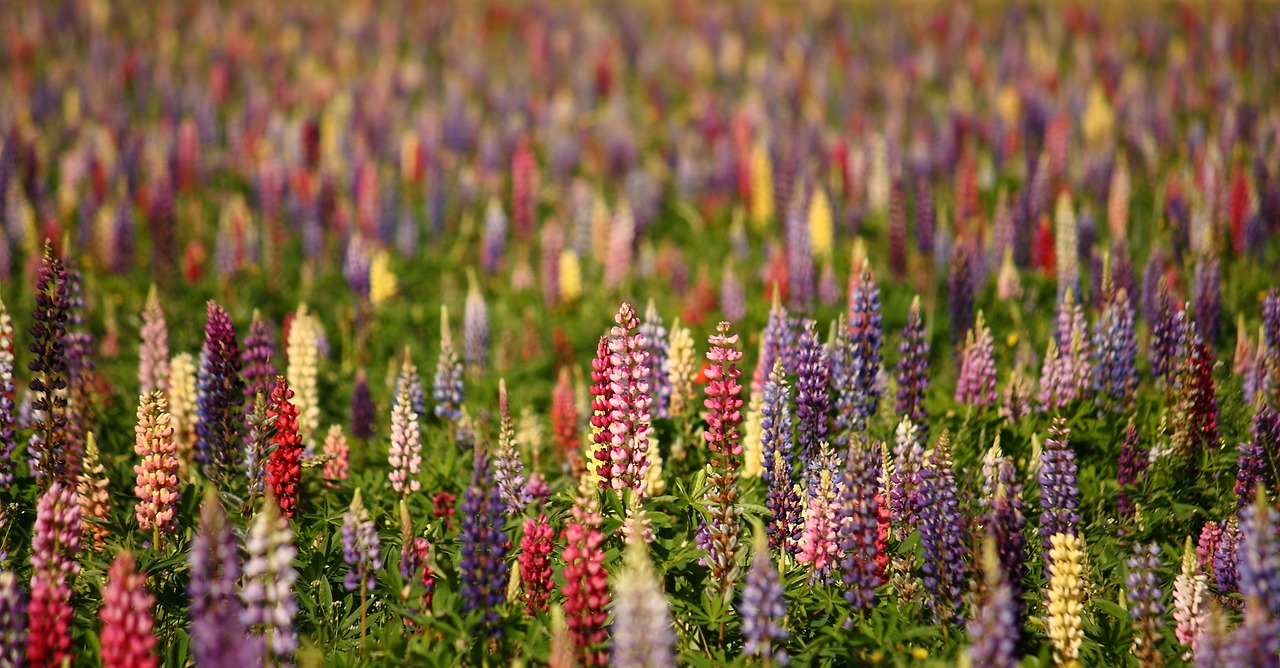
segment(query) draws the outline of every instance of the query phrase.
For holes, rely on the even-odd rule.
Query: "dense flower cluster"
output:
[[[245,540],[247,555],[243,574],[244,580],[240,593],[244,606],[244,622],[249,631],[263,636],[265,652],[286,663],[297,647],[298,641],[293,619],[299,610],[292,589],[298,577],[293,565],[296,550],[287,518],[268,502],[253,519]]]
[[[801,461],[812,461],[817,455],[820,445],[827,440],[828,429],[827,418],[830,406],[830,370],[824,347],[820,343],[814,321],[807,321],[797,343],[798,351],[796,358],[796,417],[798,432],[798,444]]]
[[[1134,555],[1127,560],[1128,572],[1125,581],[1130,616],[1133,622],[1134,636],[1132,643],[1132,652],[1142,667],[1163,666],[1163,658],[1157,645],[1161,639],[1160,630],[1163,626],[1165,609],[1162,603],[1163,596],[1156,573],[1160,566],[1159,558],[1160,550],[1158,544],[1153,543],[1146,545],[1140,544],[1134,545]]]
[[[546,611],[553,583],[553,575],[550,563],[550,555],[553,549],[554,533],[545,514],[540,514],[537,519],[529,518],[525,520],[518,559],[520,578],[523,588],[521,596],[525,614],[530,615]]]
[[[224,485],[228,482],[242,459],[244,414],[242,408],[244,389],[241,373],[241,358],[233,323],[224,309],[211,300],[207,307],[207,321],[205,329],[205,341],[197,374],[196,459],[203,465],[205,474],[211,480]]]
[[[898,348],[899,356],[897,367],[897,396],[894,409],[896,414],[903,415],[916,424],[925,425],[928,414],[923,402],[930,383],[929,371],[929,359],[930,347],[921,311],[920,299],[917,295],[913,301],[909,310],[906,323],[901,332]]]
[[[878,453],[869,450],[850,452],[844,473],[839,510],[839,527],[842,581],[848,587],[844,595],[853,610],[866,610],[875,606],[877,588],[884,582],[884,565],[881,558],[887,558],[879,525],[880,507],[882,503],[876,478],[879,467]]]
[[[29,332],[32,340],[29,348],[34,357],[27,367],[32,373],[29,387],[33,395],[31,410],[40,417],[32,436],[29,448],[32,472],[44,489],[66,474],[68,407],[66,392],[68,385],[68,364],[64,339],[67,334],[69,304],[67,272],[61,260],[54,256],[51,245],[46,243],[36,284],[35,299],[36,307],[31,314],[34,322]]]
[[[319,318],[309,310],[308,305],[300,304],[289,324],[286,345],[287,366],[286,377],[289,387],[293,393],[293,403],[297,409],[298,435],[305,446],[310,450],[313,437],[319,426],[319,412],[318,365],[324,341],[324,334]]]
[[[1041,452],[1039,479],[1041,490],[1041,506],[1040,531],[1046,555],[1051,555],[1051,539],[1058,534],[1078,535],[1080,495],[1077,479],[1077,466],[1074,453],[1068,441],[1070,433],[1063,418],[1057,417],[1053,421]]]
[[[1056,533],[1049,535],[1048,543],[1046,578],[1048,582],[1046,624],[1050,641],[1054,649],[1055,661],[1060,665],[1074,665],[1079,660],[1079,650],[1083,637],[1084,580],[1083,573],[1084,545],[1074,534]]]
[[[270,487],[284,517],[291,520],[296,516],[301,482],[301,460],[303,447],[298,420],[299,411],[292,402],[294,394],[283,376],[277,376],[271,394],[268,411],[273,427],[271,439],[274,447],[265,466],[265,482]]]
[[[729,333],[729,323],[721,322],[708,340],[711,347],[707,354],[710,365],[704,371],[707,381],[704,404],[707,426],[704,435],[711,457],[706,469],[707,490],[705,499],[708,511],[707,534],[707,559],[718,596],[728,601],[741,575],[741,562],[745,547],[740,540],[740,518],[738,472],[742,450],[739,426],[743,421],[741,392],[739,363],[743,354],[737,347],[738,335]]]
[[[635,331],[640,324],[630,303],[623,303],[608,336],[604,368],[596,370],[592,377],[599,375],[596,386],[604,391],[596,399],[603,399],[603,405],[595,406],[599,420],[593,418],[593,426],[597,427],[595,457],[602,486],[619,491],[629,488],[637,492],[642,490],[650,464],[648,453],[652,398],[649,390],[646,341],[643,335]]]
[[[349,507],[344,515],[342,529],[343,559],[348,568],[343,585],[347,591],[359,591],[364,592],[374,589],[376,584],[375,571],[382,567],[380,540],[373,522],[363,501],[361,492],[358,488]]]
[[[262,665],[260,644],[248,641],[247,630],[243,620],[244,610],[236,591],[241,570],[239,553],[232,527],[214,491],[209,487],[201,508],[200,528],[193,540],[189,558],[190,578],[187,590],[190,602],[192,656],[198,665],[220,668],[243,668],[250,665]]]
[[[403,383],[397,391],[391,417],[391,429],[388,462],[391,469],[389,475],[392,487],[399,495],[407,495],[420,489],[421,485],[419,478],[422,460],[421,429],[419,423],[419,417],[411,405],[412,400]]]
[[[158,296],[156,286],[152,284],[142,312],[141,339],[138,362],[140,390],[141,394],[167,390],[170,371],[168,336],[168,330],[163,309]]]
[[[608,573],[604,566],[605,553],[602,545],[604,538],[598,528],[585,526],[577,521],[569,521],[562,533],[562,540],[566,545],[560,556],[564,563],[562,593],[564,599],[564,611],[577,665],[586,666],[607,666],[607,652],[603,645],[608,636],[606,608],[610,600],[608,588]]]
[[[113,562],[108,574],[108,581],[102,591],[103,605],[98,613],[103,625],[100,639],[102,664],[106,668],[154,668],[159,662],[155,655],[156,639],[153,633],[154,622],[152,611],[155,601],[154,597],[146,591],[146,574],[137,572],[135,558],[128,552],[123,552]]]
[[[519,515],[532,500],[527,488],[524,472],[524,467],[517,448],[517,437],[510,411],[505,379],[499,379],[499,429],[498,446],[494,456],[493,469],[494,478],[508,515]]]
[[[434,410],[436,416],[451,422],[456,422],[462,418],[463,384],[463,368],[453,344],[452,332],[449,325],[448,307],[441,306],[441,346],[433,382],[433,397],[436,403]]]
[[[506,509],[494,478],[489,458],[481,451],[477,450],[470,484],[465,493],[461,511],[462,519],[459,540],[461,544],[459,562],[460,592],[464,601],[463,607],[466,612],[480,611],[483,631],[493,636],[502,634],[497,609],[505,600],[505,577],[507,568],[504,561],[508,547],[508,538],[502,529],[503,517]]]
[[[274,385],[277,372],[273,362],[276,353],[273,335],[259,311],[255,309],[247,335],[244,341],[244,348],[242,354],[242,363],[245,397],[247,404],[252,405],[255,396],[260,393],[265,396],[270,394]]]
[[[644,541],[629,540],[626,548],[623,568],[618,575],[614,589],[611,665],[617,668],[674,668],[676,664],[675,649],[675,638],[670,609],[649,557]]]

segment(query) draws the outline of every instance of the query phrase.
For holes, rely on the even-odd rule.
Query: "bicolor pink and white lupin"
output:
[[[648,452],[651,399],[648,380],[649,370],[645,364],[647,354],[645,337],[637,331],[639,321],[632,305],[624,302],[615,317],[615,325],[611,329],[607,340],[605,378],[605,440],[594,452],[603,486],[619,491],[628,488],[640,493],[644,488],[649,465]]]
[[[398,494],[407,495],[420,489],[422,483],[417,479],[421,472],[421,437],[419,419],[411,404],[411,398],[403,385],[397,394],[392,413],[391,440],[388,459],[391,469],[389,475],[392,487]]]

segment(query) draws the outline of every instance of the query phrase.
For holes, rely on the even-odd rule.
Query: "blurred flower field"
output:
[[[0,666],[952,666],[1280,666],[1280,99],[1280,11],[1265,4],[963,6],[715,2],[140,2],[57,0],[0,9]]]

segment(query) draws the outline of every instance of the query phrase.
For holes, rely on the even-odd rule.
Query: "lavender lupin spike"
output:
[[[960,509],[954,471],[951,467],[949,434],[943,432],[932,460],[921,473],[922,487],[921,495],[925,503],[920,515],[920,534],[924,557],[922,566],[927,599],[935,623],[956,626],[962,622],[963,590],[970,568],[965,558],[967,553],[967,522]]]
[[[1138,346],[1134,323],[1135,315],[1126,291],[1122,288],[1110,295],[1100,319],[1095,323],[1092,348],[1094,360],[1093,382],[1096,400],[1101,407],[1116,411],[1128,409],[1133,405],[1138,385],[1138,379],[1136,362]]]
[[[743,653],[758,657],[778,666],[788,666],[790,659],[784,644],[790,635],[783,623],[787,611],[783,585],[777,567],[765,546],[765,539],[757,527],[751,566],[746,577],[739,609],[742,619],[742,631],[745,641]]]
[[[669,333],[652,299],[646,308],[643,322],[639,326],[638,331],[644,338],[647,355],[643,363],[648,369],[650,392],[652,399],[652,412],[654,417],[667,418],[670,399],[671,384],[667,369],[667,362],[669,354]]]
[[[243,608],[236,591],[240,570],[238,550],[234,534],[213,487],[206,487],[206,494],[201,509],[200,528],[193,540],[189,561],[191,575],[188,590],[190,602],[192,655],[197,665],[218,668],[239,668],[262,665],[262,645],[250,640],[243,622]]]

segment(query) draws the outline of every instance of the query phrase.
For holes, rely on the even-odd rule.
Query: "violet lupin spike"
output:
[[[751,390],[752,394],[759,393],[768,379],[775,361],[782,361],[786,372],[790,373],[794,371],[794,344],[797,333],[793,326],[793,321],[780,300],[778,287],[775,283],[772,293],[772,303],[766,325],[761,335],[760,354],[752,379]]]
[[[202,464],[209,479],[219,484],[226,484],[243,457],[243,410],[244,392],[241,376],[241,358],[234,328],[230,318],[216,302],[210,301],[207,305],[208,317],[205,330],[205,341],[201,356],[201,363],[197,378],[197,460]]]
[[[1176,357],[1186,334],[1185,313],[1177,309],[1170,296],[1167,282],[1162,276],[1159,280],[1159,291],[1155,301],[1155,316],[1151,323],[1151,341],[1149,347],[1149,354],[1152,374],[1161,380],[1168,381],[1176,366]]]
[[[908,418],[904,417],[900,422],[895,433],[894,458],[892,470],[888,476],[888,497],[893,534],[897,540],[902,541],[917,527],[919,510],[922,505],[921,488],[921,469],[924,463],[924,451],[921,438],[914,423]]]
[[[1279,514],[1271,503],[1264,487],[1259,486],[1253,502],[1240,511],[1241,536],[1238,556],[1239,588],[1249,607],[1257,606],[1266,619],[1275,619],[1280,613],[1280,553],[1277,549],[1277,518]],[[1253,611],[1246,611],[1247,618]]]
[[[505,379],[499,379],[499,431],[498,444],[493,463],[493,476],[505,506],[506,514],[512,516],[521,514],[526,506],[533,500],[526,487],[523,464],[517,448],[515,427],[511,417]]]
[[[1211,348],[1216,344],[1220,330],[1221,310],[1221,276],[1218,259],[1211,257],[1202,257],[1197,260],[1194,271],[1193,292],[1195,307],[1195,316],[1194,321],[1197,333]]]
[[[646,354],[644,365],[648,371],[653,417],[667,418],[671,391],[671,381],[667,370],[669,347],[669,333],[652,299],[646,307],[644,318],[638,329],[639,334],[644,337]]]
[[[778,569],[766,545],[766,541],[761,531],[757,528],[751,566],[746,576],[739,610],[742,620],[742,631],[745,642],[743,648],[745,654],[757,657],[776,666],[787,666],[790,660],[784,644],[790,635],[784,625],[787,610],[783,586]]]
[[[1093,383],[1096,401],[1103,407],[1115,411],[1125,410],[1131,407],[1135,399],[1138,383],[1136,359],[1138,346],[1134,323],[1135,315],[1126,291],[1122,288],[1110,295],[1099,319],[1094,325],[1093,352]]]
[[[373,403],[366,372],[362,367],[357,372],[351,399],[351,432],[353,437],[362,441],[366,441],[373,437],[376,408]]]
[[[61,261],[53,255],[51,244],[46,242],[37,281],[30,349],[34,358],[28,365],[32,373],[30,384],[33,412],[40,417],[30,441],[32,471],[43,489],[66,475],[66,456],[69,407],[65,392],[68,386],[68,363],[65,347],[69,309],[67,272]]]
[[[189,557],[190,578],[188,589],[190,603],[192,655],[198,666],[220,668],[239,668],[261,665],[262,644],[250,640],[243,622],[243,608],[236,591],[240,570],[238,550],[232,528],[220,504],[216,490],[209,485],[202,505],[199,529],[193,540]]]
[[[928,363],[930,348],[921,311],[920,298],[915,296],[909,311],[906,325],[902,329],[898,351],[900,356],[897,366],[897,394],[895,406],[895,413],[906,417],[916,424],[927,434],[927,423],[928,413],[924,406],[924,398],[930,382]]]
[[[94,422],[94,408],[90,385],[95,365],[93,360],[94,338],[85,323],[86,304],[82,292],[83,275],[72,260],[65,260],[68,292],[68,316],[66,333],[63,342],[67,365],[68,399],[68,418],[66,459],[69,475],[76,475],[80,473],[88,433]]]
[[[1040,531],[1047,561],[1051,546],[1049,537],[1059,534],[1078,535],[1080,493],[1077,481],[1077,466],[1074,453],[1068,441],[1070,432],[1063,417],[1055,417],[1041,451],[1039,481],[1041,489],[1041,506],[1042,510]]]
[[[961,242],[956,244],[952,252],[948,282],[948,301],[950,308],[950,340],[958,355],[964,335],[972,328],[974,321],[974,281],[971,252],[967,243]]]
[[[676,664],[675,651],[675,632],[672,624],[670,607],[663,593],[661,583],[656,576],[644,540],[628,540],[624,558],[624,566],[615,583],[613,599],[612,656],[609,664],[615,668],[674,668]]]
[[[501,636],[503,630],[499,622],[498,608],[505,600],[505,580],[507,569],[504,561],[509,540],[502,528],[505,507],[494,479],[489,458],[482,450],[477,449],[470,484],[465,493],[462,508],[462,524],[460,533],[459,576],[464,612],[480,611],[481,632],[491,637]]]
[[[767,487],[765,504],[771,514],[766,524],[769,546],[775,550],[794,553],[800,519],[800,501],[793,480],[794,451],[790,407],[790,390],[781,360],[775,362],[769,381],[765,386],[761,410],[762,474]]]
[[[1149,462],[1148,451],[1141,445],[1137,428],[1132,419],[1126,428],[1119,458],[1117,478],[1118,491],[1118,510],[1122,518],[1132,518],[1136,510],[1135,496],[1139,484],[1144,477]]]
[[[273,365],[272,360],[276,354],[274,338],[266,321],[261,315],[255,308],[242,355],[242,363],[245,399],[247,404],[251,406],[258,392],[265,396],[270,394],[277,372]]]
[[[879,488],[877,477],[879,466],[879,453],[872,449],[851,452],[846,463],[839,514],[840,548],[843,554],[840,565],[843,582],[848,588],[843,595],[853,611],[869,610],[875,606],[876,591],[885,581],[883,569],[879,562],[881,556],[879,534]]]
[[[994,343],[990,330],[985,323],[983,312],[979,310],[974,328],[967,336],[961,357],[960,369],[955,398],[960,403],[981,408],[993,405],[996,399],[996,371],[993,357]]]
[[[462,418],[463,384],[462,367],[453,344],[452,333],[450,328],[447,306],[441,306],[441,346],[433,384],[433,397],[436,402],[434,410],[436,415],[448,422],[455,423]]]
[[[992,486],[990,497],[984,500],[987,511],[982,519],[987,535],[994,540],[1000,567],[1014,596],[1016,614],[1020,620],[1024,611],[1022,601],[1023,587],[1022,583],[1026,570],[1026,505],[1022,496],[1022,486],[1018,481],[1012,458],[999,455],[998,444],[992,448],[997,452],[997,465],[990,482]],[[1018,633],[1016,628],[1010,631],[1016,640]]]
[[[798,444],[801,462],[809,462],[815,458],[820,444],[826,440],[828,432],[827,420],[830,404],[830,373],[827,357],[817,335],[815,322],[808,320],[797,344],[798,348],[796,367],[797,379],[796,386],[796,418],[799,431]]]
[[[808,196],[802,191],[786,210],[785,231],[786,255],[789,283],[789,304],[791,309],[800,312],[808,312],[813,306],[815,279],[814,262],[806,213]]]
[[[139,350],[139,370],[140,394],[147,394],[156,390],[168,391],[169,357],[168,334],[164,311],[158,297],[156,286],[153,283],[148,294],[142,314],[143,323],[141,327],[141,344]]]
[[[481,257],[481,267],[488,274],[494,273],[500,266],[506,248],[508,220],[500,202],[497,198],[490,198],[485,211],[483,229],[483,239]]]
[[[1015,654],[1018,637],[1017,630],[1019,626],[1017,599],[1014,590],[1009,583],[1009,575],[1003,570],[997,555],[996,541],[988,536],[983,542],[982,561],[985,580],[978,604],[967,624],[967,631],[971,642],[966,652],[972,665],[990,668],[1012,668],[1017,665]]]
[[[1127,560],[1128,572],[1125,581],[1130,616],[1132,620],[1134,634],[1131,650],[1139,665],[1148,668],[1163,666],[1163,658],[1157,645],[1161,638],[1160,630],[1164,625],[1165,608],[1162,602],[1163,596],[1156,573],[1160,566],[1158,544],[1152,543],[1148,545],[1138,544],[1134,546],[1134,555]]]
[[[0,571],[0,664],[14,667],[24,665],[27,640],[27,594],[19,582],[16,573],[9,571]]]
[[[882,360],[883,331],[879,288],[869,267],[865,263],[858,280],[851,283],[848,323],[851,347],[857,362],[851,366],[854,373],[855,398],[854,412],[857,417],[853,428],[856,432],[866,429],[867,420],[879,409],[880,392],[878,382]]]
[[[964,588],[970,567],[966,560],[967,548],[967,521],[960,508],[958,492],[950,458],[950,436],[945,431],[941,436],[933,458],[921,473],[922,486],[921,493],[925,503],[920,515],[920,534],[924,557],[922,565],[924,586],[929,594],[926,599],[936,624],[958,625],[963,621],[962,613]]]

